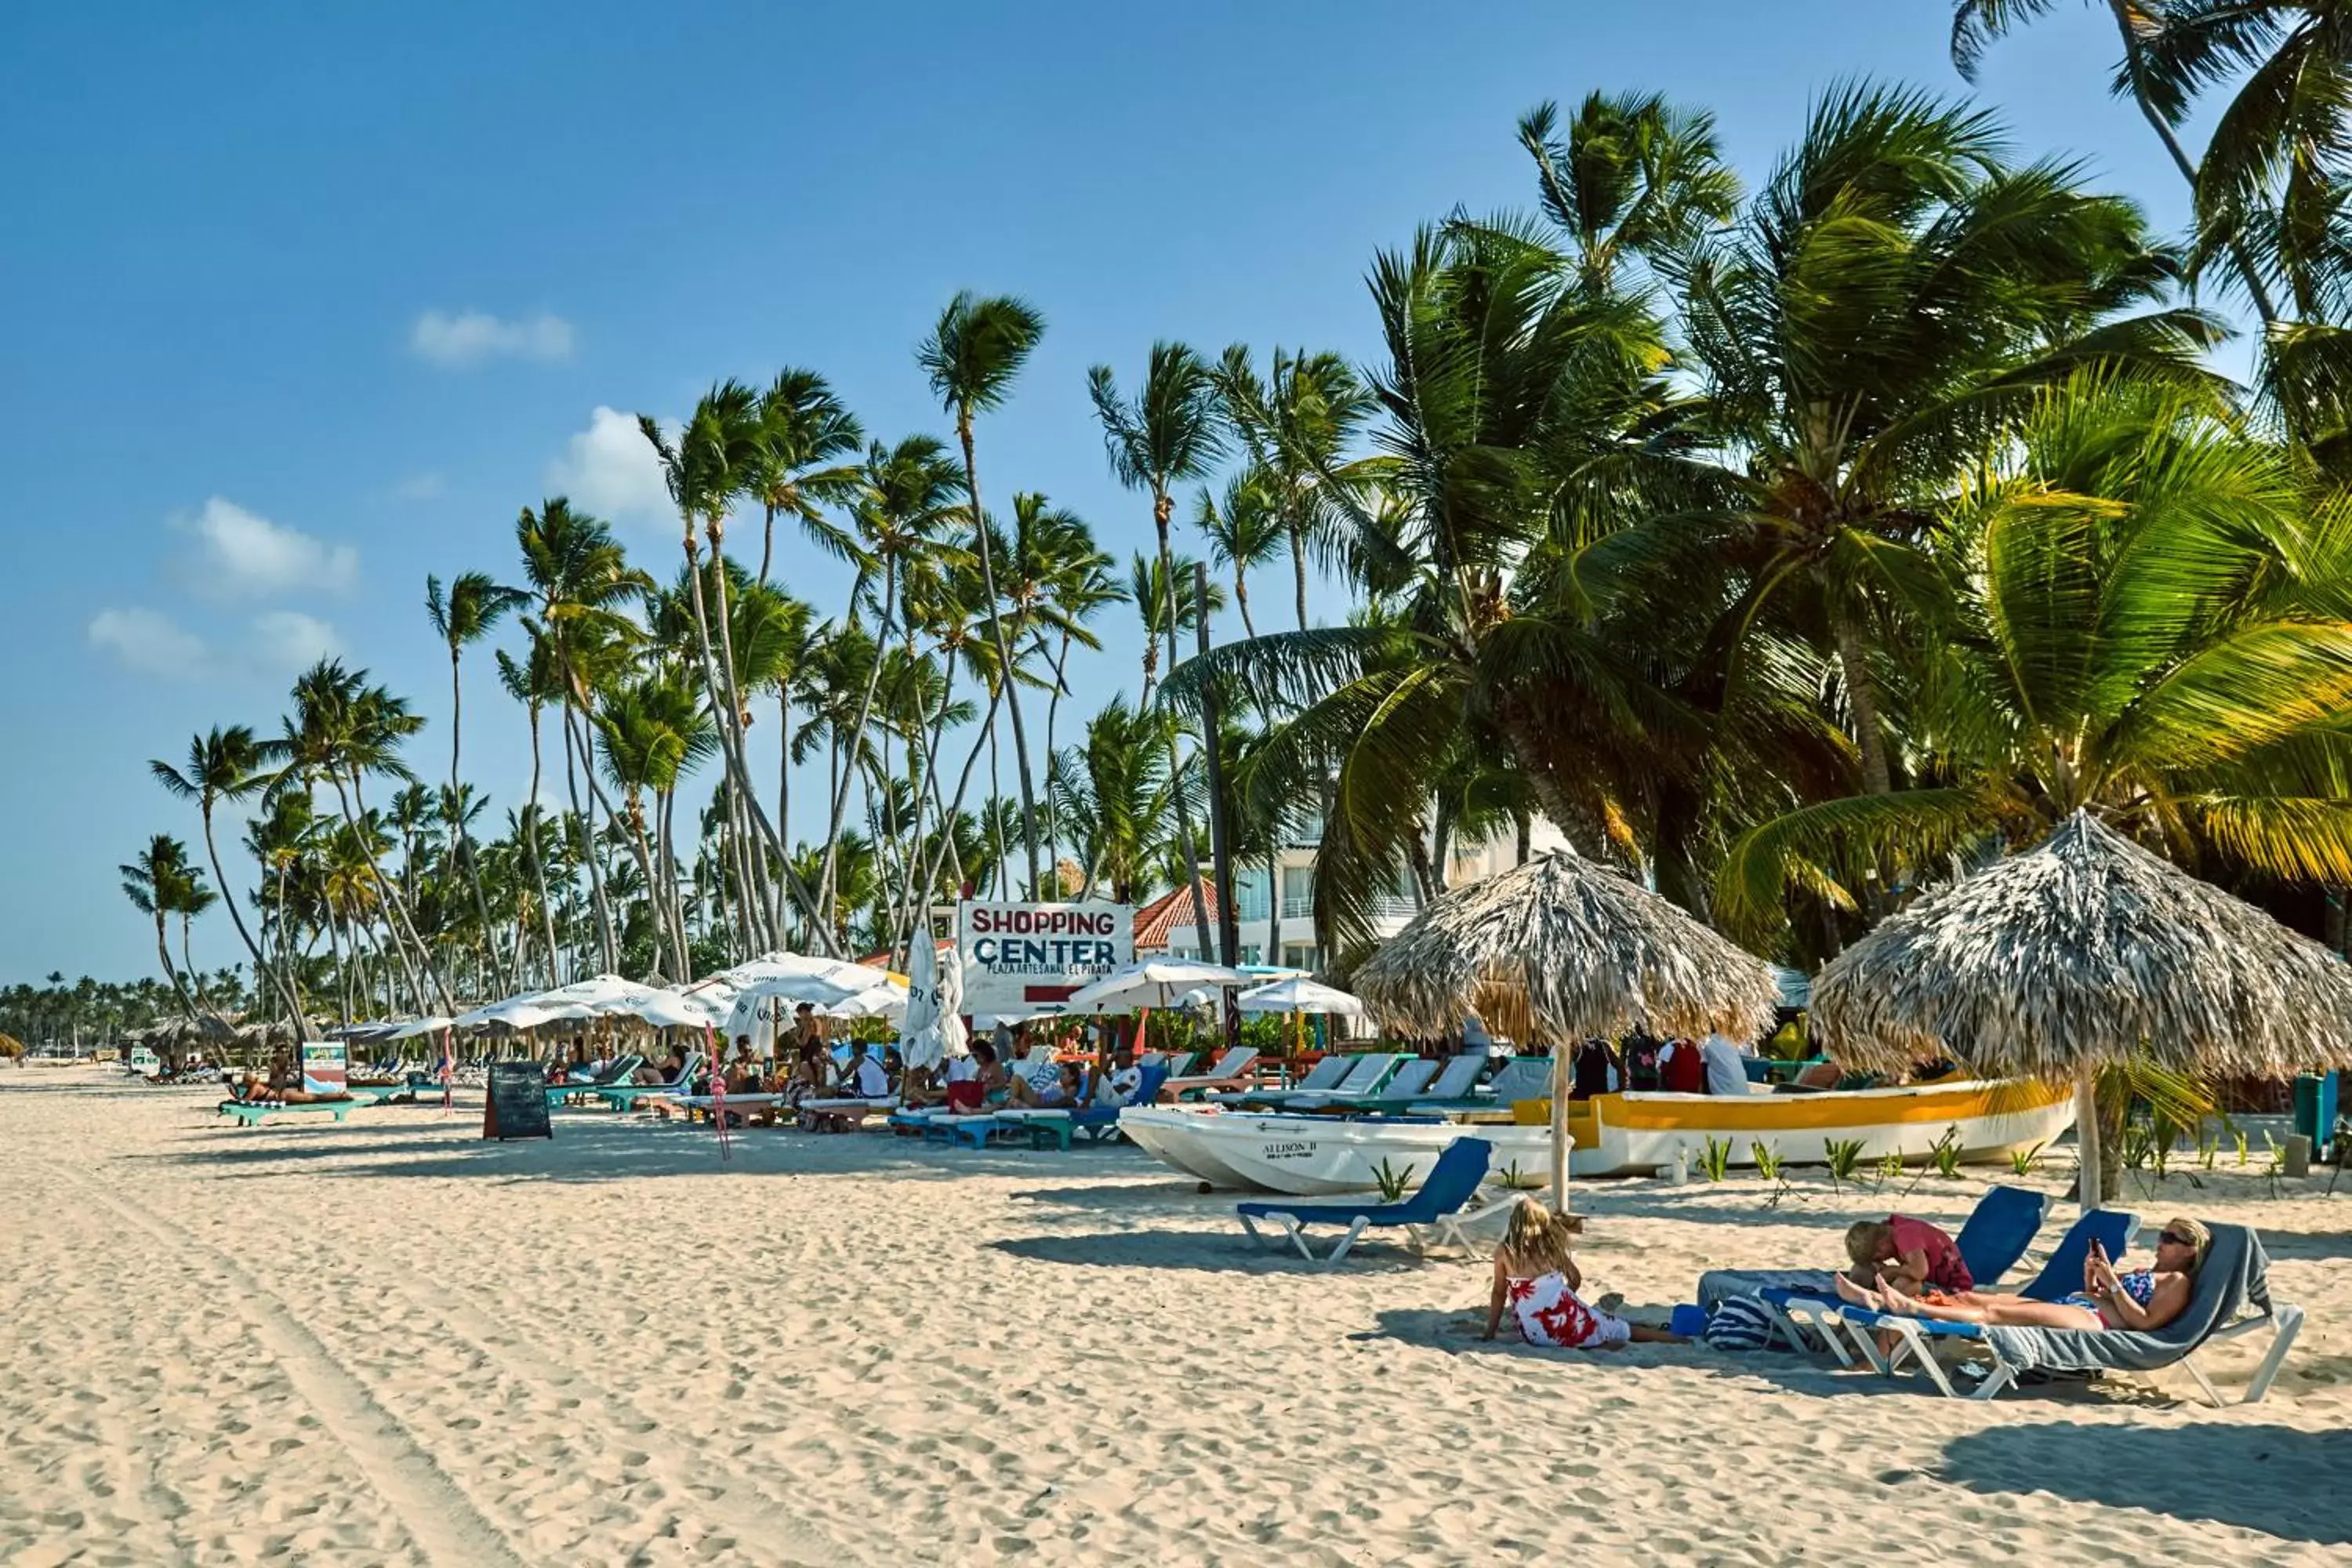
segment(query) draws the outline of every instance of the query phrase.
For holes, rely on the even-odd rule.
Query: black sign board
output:
[[[547,1107],[545,1068],[538,1062],[495,1062],[488,1064],[483,1136],[505,1141],[513,1138],[552,1137],[551,1120]]]

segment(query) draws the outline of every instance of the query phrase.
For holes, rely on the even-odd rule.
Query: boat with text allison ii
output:
[[[1573,1103],[1569,1119],[1572,1178],[1663,1173],[1683,1158],[1696,1170],[1709,1142],[1728,1146],[1728,1167],[1754,1168],[1758,1147],[1791,1165],[1825,1163],[1831,1143],[1857,1142],[1859,1161],[1927,1161],[1941,1144],[1956,1145],[1962,1163],[1989,1163],[2049,1142],[2074,1124],[2072,1089],[2027,1080],[1957,1079],[1904,1087],[1812,1093],[1731,1096],[1653,1092],[1608,1093]],[[1510,1121],[1511,1106],[1493,1105],[1482,1113],[1405,1117],[1260,1112],[1173,1105],[1129,1108],[1119,1124],[1129,1140],[1165,1164],[1221,1187],[1304,1195],[1375,1190],[1382,1169],[1424,1176],[1441,1149],[1459,1136],[1477,1137],[1496,1146],[1491,1169],[1548,1170],[1550,1129],[1538,1100]]]

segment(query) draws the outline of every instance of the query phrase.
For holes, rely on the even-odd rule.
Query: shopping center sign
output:
[[[1034,1012],[1133,959],[1133,906],[1101,902],[1075,904],[964,901],[958,906],[957,939],[962,963],[964,1012],[977,1018]]]

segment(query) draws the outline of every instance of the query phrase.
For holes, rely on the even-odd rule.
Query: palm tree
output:
[[[1044,317],[1024,300],[1010,296],[976,298],[967,290],[959,292],[942,312],[931,334],[918,347],[917,359],[947,411],[954,416],[962,456],[969,506],[968,521],[975,538],[990,636],[998,666],[1008,673],[1018,668],[1000,612],[994,562],[977,480],[973,433],[975,414],[999,407],[1044,331]],[[1003,693],[1012,722],[1024,816],[1023,827],[1028,884],[1034,893],[1039,876],[1034,791],[1022,707],[1010,679]]]
[[[191,915],[202,907],[191,908],[200,892],[209,900],[210,891],[202,886],[201,872],[188,863],[184,845],[168,835],[155,835],[134,861],[119,867],[123,892],[137,910],[152,918],[159,958],[166,977],[191,1022],[196,1018],[195,1004],[170,955],[166,937],[166,918],[174,915]]]
[[[540,797],[542,772],[540,719],[546,701],[562,700],[545,640],[534,636],[527,660],[518,661],[502,649],[495,655],[501,683],[509,697],[524,707],[529,724],[532,766],[528,798],[516,817],[516,834],[537,889],[550,988],[562,984],[560,953],[555,933],[544,859],[540,852]]]
[[[1683,321],[1705,389],[1671,414],[1681,451],[1714,451],[1716,462],[1644,458],[1655,514],[1614,549],[1667,546],[1695,581],[1730,566],[1751,585],[1736,613],[1751,626],[1790,616],[1834,652],[1866,793],[1883,795],[1895,787],[1875,651],[1933,591],[1925,574],[1931,503],[1998,436],[2036,389],[2084,362],[2118,361],[2192,376],[2191,356],[2218,335],[2210,319],[2185,309],[2124,317],[2163,292],[2170,275],[2129,202],[2083,192],[2074,165],[2008,166],[1995,120],[1911,92],[1849,84],[1816,104],[1802,143],[1781,163],[1737,229],[1701,244],[1683,265]]]
[[[1160,559],[1136,552],[1130,557],[1127,595],[1137,606],[1147,636],[1142,668],[1144,690],[1150,691],[1158,684],[1157,658],[1163,640],[1171,651],[1171,663],[1185,640],[1194,638],[1202,620],[1202,601],[1192,591],[1197,562],[1181,552],[1169,559],[1167,571]],[[1212,579],[1204,605],[1211,617],[1225,609],[1223,586]],[[1171,627],[1170,617],[1171,607],[1175,617]]]
[[[221,868],[214,826],[215,809],[221,801],[242,800],[268,782],[263,768],[279,754],[278,742],[258,741],[247,727],[234,726],[225,729],[217,727],[191,741],[184,772],[159,760],[150,762],[151,773],[177,798],[195,800],[199,805],[209,860],[216,884],[225,890],[232,887]],[[299,1003],[281,971],[268,966],[245,923],[236,898],[231,894],[223,900],[253,963],[257,985],[266,973],[287,1007],[286,1019],[298,1028],[302,1016]]]
[[[1391,462],[1378,456],[1349,459],[1346,451],[1375,405],[1370,391],[1337,354],[1274,350],[1266,377],[1260,379],[1244,345],[1228,347],[1216,374],[1221,396],[1290,543],[1298,628],[1307,630],[1308,555],[1330,553],[1348,531],[1343,517],[1343,498],[1364,498],[1373,491]]]
[[[1097,883],[1108,887],[1112,902],[1132,903],[1143,890],[1150,868],[1160,858],[1177,796],[1171,728],[1162,710],[1131,707],[1116,696],[1087,722],[1085,742],[1055,755],[1049,769],[1048,790],[1055,801],[1058,818],[1072,830],[1084,858],[1085,882],[1079,897],[1091,897]]]
[[[2352,681],[2352,498],[2331,494],[2315,506],[2279,452],[2247,438],[2210,399],[2190,391],[2085,374],[2039,395],[2018,432],[2016,463],[1983,476],[1951,503],[1948,585],[1955,607],[1913,706],[1920,784],[1890,795],[1819,802],[1760,825],[1735,843],[1719,876],[1719,908],[1751,930],[1775,923],[1784,887],[1802,884],[1851,907],[1866,879],[1895,867],[1897,894],[1945,868],[1948,854],[1984,841],[2031,844],[2079,808],[2191,864],[2209,859],[2280,879],[2352,882],[2352,755],[2343,721]]]
[[[1559,106],[1548,101],[1521,118],[1517,138],[1537,164],[1541,210],[1570,237],[1582,286],[1605,294],[1617,288],[1620,262],[1635,257],[1656,265],[1731,217],[1738,200],[1738,178],[1720,160],[1712,114],[1678,109],[1656,94],[1593,95],[1582,102],[1563,140],[1557,134]]]
[[[462,719],[461,656],[465,647],[486,637],[505,616],[529,603],[529,595],[520,589],[499,585],[487,573],[468,572],[453,579],[445,598],[439,579],[428,574],[427,609],[429,621],[449,648],[452,700],[450,793],[445,799],[455,802],[459,789]],[[452,847],[466,873],[478,916],[487,933],[490,919],[470,840],[456,821],[450,821]],[[520,984],[510,973],[506,977],[509,990]]]
[[[848,504],[858,491],[858,472],[854,459],[866,442],[861,426],[816,372],[789,367],[780,372],[758,403],[758,438],[744,477],[745,489],[763,506],[763,545],[758,581],[764,584],[770,577],[775,521],[780,514],[796,517],[827,552],[845,558],[853,553],[851,538],[825,516],[824,506]]]
[[[1194,522],[1208,539],[1211,557],[1216,563],[1232,571],[1235,602],[1247,637],[1256,636],[1249,607],[1246,581],[1247,570],[1270,559],[1285,540],[1284,523],[1265,469],[1252,467],[1230,477],[1221,498],[1203,486],[1199,493]]]

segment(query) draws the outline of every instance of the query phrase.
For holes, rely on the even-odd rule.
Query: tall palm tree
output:
[[[430,623],[446,645],[450,655],[452,700],[450,793],[444,799],[455,803],[459,789],[462,719],[461,657],[465,647],[487,636],[505,616],[529,603],[529,595],[520,589],[499,585],[487,573],[470,572],[454,577],[445,596],[439,578],[428,574],[427,611]],[[451,847],[468,880],[478,917],[487,933],[490,920],[471,842],[458,823],[450,820]],[[519,984],[510,972],[504,977],[509,990],[516,989]]]
[[[1204,486],[1198,494],[1194,522],[1207,539],[1212,560],[1233,573],[1234,600],[1247,637],[1256,636],[1247,594],[1247,570],[1270,559],[1284,542],[1286,529],[1265,469],[1252,466],[1230,477],[1221,497]]]
[[[258,741],[247,727],[233,726],[192,738],[184,771],[159,760],[150,762],[151,773],[177,798],[195,800],[199,805],[209,860],[216,884],[225,890],[233,887],[221,868],[214,826],[215,808],[221,802],[245,799],[267,783],[265,769],[280,753],[278,742]],[[260,952],[244,921],[236,896],[225,893],[224,902],[254,965],[257,986],[266,973],[287,1008],[287,1022],[299,1028],[301,1018],[299,1003],[280,970],[265,965]]]
[[[501,684],[509,697],[524,708],[529,724],[532,766],[528,799],[516,816],[516,833],[537,891],[545,952],[547,982],[551,988],[562,984],[561,963],[539,827],[542,762],[540,720],[545,703],[562,699],[545,640],[535,637],[526,661],[518,661],[502,649],[495,656]]]
[[[1631,258],[1659,264],[1696,239],[1708,228],[1729,220],[1738,202],[1738,181],[1721,162],[1712,114],[1676,108],[1658,94],[1591,94],[1580,105],[1564,137],[1559,134],[1558,104],[1547,101],[1520,119],[1517,137],[1537,165],[1540,205],[1546,216],[1570,237],[1581,283],[1588,289],[1608,293],[1618,286],[1618,267]]]
[[[119,867],[123,892],[135,908],[153,920],[159,958],[168,981],[191,1022],[197,1016],[195,1003],[170,955],[166,935],[166,920],[185,910],[202,889],[201,873],[188,863],[185,846],[169,835],[154,835],[135,860]]]
[[[1264,379],[1256,374],[1245,345],[1228,347],[1216,372],[1220,395],[1290,542],[1298,629],[1307,630],[1308,557],[1335,555],[1349,531],[1343,517],[1343,499],[1368,497],[1391,463],[1381,457],[1348,458],[1347,451],[1375,405],[1371,393],[1338,354],[1276,349]]]
[[[1049,770],[1048,787],[1056,801],[1058,817],[1072,830],[1084,858],[1083,899],[1103,885],[1113,902],[1132,903],[1145,889],[1145,879],[1164,847],[1178,793],[1168,721],[1164,710],[1132,707],[1117,696],[1087,722],[1085,742],[1056,754]]]
[[[1868,879],[1894,867],[1898,891],[1945,868],[1948,853],[1988,839],[2027,845],[2082,808],[2188,862],[2212,861],[2287,879],[2352,881],[2352,736],[2343,720],[2352,698],[2352,497],[2310,498],[2279,452],[2246,437],[2210,399],[2190,391],[2085,374],[2039,395],[2017,433],[2015,463],[1985,474],[1951,502],[1948,585],[1955,605],[1913,707],[1920,783],[1888,796],[1817,802],[1760,825],[1735,843],[1721,872],[1718,904],[1727,918],[1754,930],[1776,923],[1784,888],[1802,884],[1851,906]]]
[[[1163,641],[1170,649],[1171,665],[1177,650],[1196,636],[1204,605],[1192,590],[1197,563],[1193,557],[1178,552],[1169,558],[1166,568],[1160,559],[1137,552],[1130,557],[1127,596],[1137,605],[1147,637],[1142,667],[1143,689],[1150,692],[1158,683],[1157,658]],[[1212,618],[1226,607],[1223,586],[1212,579],[1204,607]]]
[[[1615,549],[1678,542],[1692,581],[1730,565],[1752,586],[1736,613],[1750,626],[1791,616],[1834,652],[1866,793],[1885,795],[1894,785],[1876,648],[1936,593],[1925,573],[1931,503],[2043,385],[2087,361],[2131,362],[2153,372],[2195,377],[2193,355],[2219,336],[2211,320],[2189,309],[2126,315],[2162,296],[2171,275],[2131,203],[2083,191],[2074,164],[2010,165],[1995,119],[1914,92],[1850,83],[1816,103],[1801,143],[1783,160],[1736,229],[1701,244],[1683,265],[1683,323],[1704,390],[1672,411],[1672,443],[1713,463],[1676,455],[1648,464],[1656,514]]]
[[[765,584],[771,574],[774,522],[780,514],[797,518],[826,552],[844,557],[852,554],[852,539],[826,516],[824,507],[849,503],[858,491],[858,472],[854,459],[866,443],[862,427],[819,374],[787,366],[758,400],[758,438],[744,477],[745,487],[763,508],[763,543],[758,581]]]
[[[967,289],[958,293],[942,312],[931,334],[918,347],[917,359],[946,410],[953,415],[962,455],[971,530],[980,563],[989,631],[998,666],[1009,673],[1018,666],[1000,613],[995,567],[977,479],[973,434],[975,415],[999,407],[1045,330],[1043,316],[1025,301],[1012,296],[976,298]],[[1033,892],[1038,885],[1037,820],[1023,712],[1013,683],[1008,680],[1004,694],[1013,729],[1022,804],[1028,885]]]

